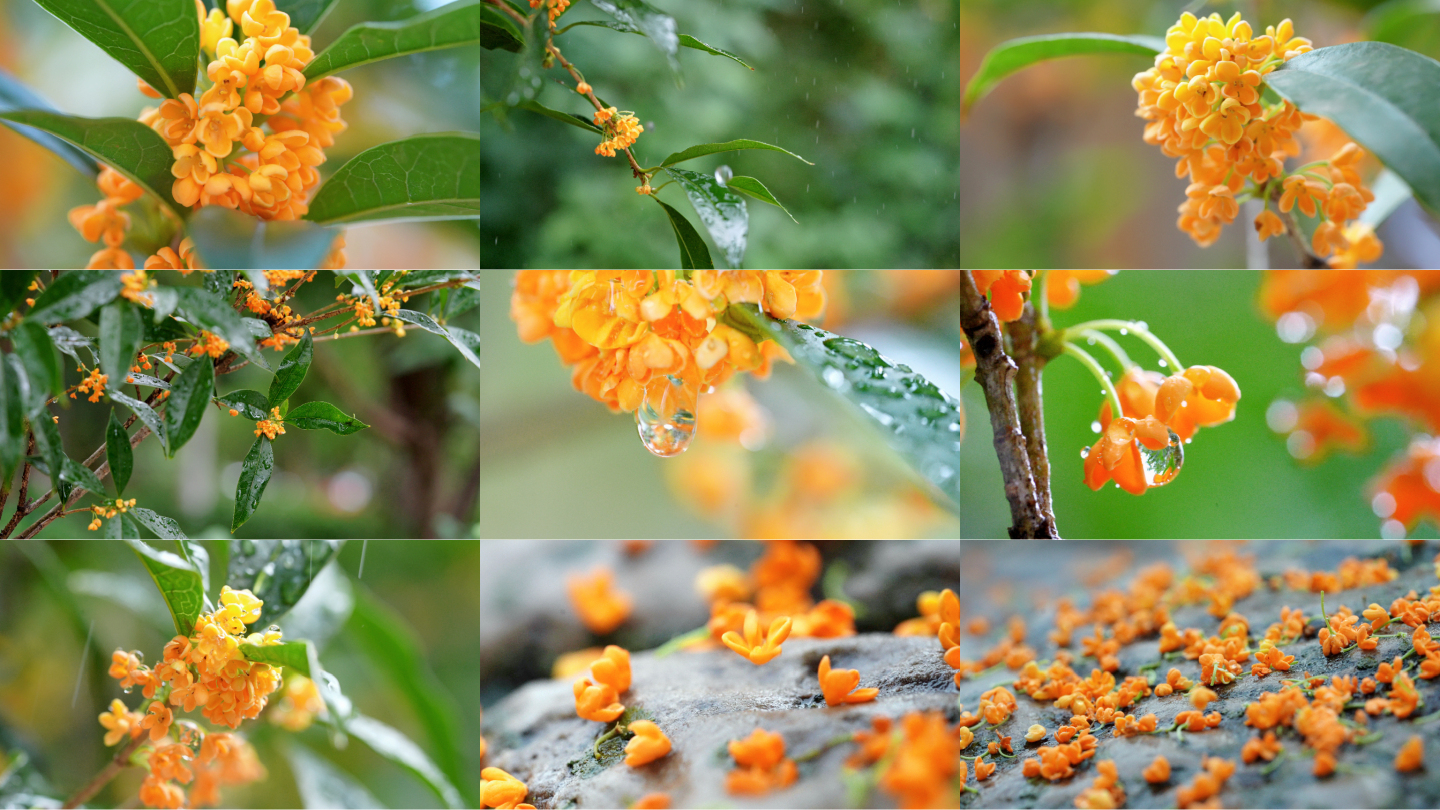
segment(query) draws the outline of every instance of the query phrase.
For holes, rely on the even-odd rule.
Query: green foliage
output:
[[[106,454],[110,469],[111,476],[116,486],[117,494],[123,495],[124,488],[131,476],[133,469],[133,450],[127,433],[112,407],[106,431]]]
[[[678,87],[683,85],[677,53],[679,42],[674,18],[642,0],[592,0],[593,6],[612,17],[619,23],[647,37],[664,56]]]
[[[181,635],[191,635],[197,617],[205,610],[207,603],[203,578],[194,561],[169,551],[160,550],[141,540],[131,539],[125,541],[139,557],[159,589],[174,620],[176,632]],[[139,509],[132,509],[130,513],[140,520]]]
[[[461,354],[464,358],[479,368],[479,336],[455,326],[442,326],[426,314],[400,308],[394,316],[401,320],[419,326],[423,329],[446,338]]]
[[[255,422],[269,418],[267,397],[260,392],[250,389],[240,389],[215,400],[228,408],[237,410],[240,415]]]
[[[745,176],[734,176],[725,185],[731,190],[740,192],[777,207],[786,213],[792,220],[798,224],[793,215],[778,201],[764,184],[756,178]]]
[[[240,644],[240,650],[246,660],[278,666],[287,666],[306,677],[311,677],[309,663],[311,652],[309,643],[304,641],[292,641],[280,644],[268,645]],[[262,625],[258,620],[249,627],[257,631],[269,625]]]
[[[172,151],[158,133],[136,120],[116,117],[93,119],[58,114],[41,110],[18,110],[0,113],[0,119],[29,126],[59,137],[105,163],[153,195],[183,219],[190,210],[175,202],[171,194],[174,179],[170,172],[174,161]]]
[[[91,41],[165,96],[176,99],[183,93],[193,93],[196,86],[196,65],[200,55],[200,31],[193,0],[35,0],[44,8],[80,34]]]
[[[15,352],[23,362],[31,385],[57,399],[64,396],[64,378],[58,353],[46,329],[38,323],[27,320],[11,331],[10,336]]]
[[[713,269],[713,264],[704,241],[689,222],[676,210],[658,199],[652,197],[662,208],[668,217],[673,229],[680,251],[680,268],[685,269]]]
[[[479,208],[480,178],[477,146],[480,136],[470,133],[452,132],[419,135],[381,145],[361,152],[340,168],[321,188],[310,205],[306,219],[321,224],[339,224],[381,219],[390,220],[449,219],[477,217]]]
[[[100,338],[99,360],[102,372],[108,376],[108,385],[119,386],[124,382],[142,342],[144,330],[140,314],[128,300],[120,299],[102,307],[99,326]]]
[[[736,55],[722,49],[715,48],[689,35],[680,34],[678,44],[715,55],[724,56],[753,71],[754,69]],[[607,28],[624,33],[630,33],[645,36],[645,33],[629,24],[620,22],[598,21],[585,20],[573,23],[562,28],[556,32],[557,36],[576,26],[594,26]]]
[[[508,16],[488,5],[481,5],[481,46],[487,49],[502,49],[518,53],[523,47],[523,41],[518,30]]]
[[[82,173],[91,178],[98,176],[100,166],[90,155],[55,136],[35,128],[6,122],[10,127],[20,134],[51,151]],[[30,109],[59,113],[53,106],[36,92],[21,82],[7,71],[0,69],[0,112]],[[23,272],[32,273],[36,271],[14,271],[6,274],[18,276]],[[13,307],[13,303],[1,303],[6,312]]]
[[[51,808],[63,806],[61,800],[52,796],[53,790],[46,779],[30,760],[29,756],[23,749],[15,748],[11,759],[0,774],[0,807],[17,809],[24,808]]]
[[[248,589],[265,603],[256,624],[263,627],[280,619],[302,598],[319,571],[333,559],[340,549],[340,541],[261,540],[233,539],[229,543],[230,557],[227,573],[227,583],[235,590]]]
[[[315,401],[302,404],[285,414],[284,421],[305,430],[325,429],[340,435],[348,435],[370,427],[357,418],[346,415],[332,404],[325,402]]]
[[[603,129],[593,124],[592,119],[585,116],[571,113],[565,113],[551,109],[531,100],[525,100],[516,105],[520,108],[529,110],[579,128],[598,134],[603,134]]]
[[[331,250],[338,231],[303,221],[267,221],[219,206],[206,206],[194,214],[187,227],[199,255],[207,266],[270,269],[309,269],[318,267]]]
[[[259,435],[242,463],[242,469],[237,486],[232,524],[232,533],[247,521],[253,514],[259,503],[270,478],[274,464],[273,449],[270,441],[265,435]]]
[[[1440,82],[1440,63],[1400,47],[1381,42],[1357,42],[1317,49],[1288,61],[1266,77],[1266,84],[1305,112],[1329,118],[1409,185],[1418,201],[1433,214],[1440,215],[1440,110],[1431,96]]]
[[[709,143],[696,145],[670,155],[661,163],[659,167],[667,167],[680,162],[717,153],[750,149],[761,149],[785,153],[808,165],[815,165],[799,156],[780,147],[748,139],[739,139],[721,143]]]
[[[168,517],[162,516],[147,508],[141,507],[131,507],[128,513],[133,519],[162,539],[186,540],[186,536],[181,529],[176,521]],[[208,576],[208,564],[202,567],[197,562],[196,569],[200,572],[203,582]]]
[[[794,321],[773,319],[751,304],[731,305],[726,316],[756,339],[774,339],[789,352],[797,364],[810,372],[820,383],[851,402],[865,417],[865,422],[883,434],[888,444],[941,493],[951,509],[959,510],[960,403],[907,366],[893,364],[867,344]]]
[[[1017,38],[1000,44],[987,53],[978,69],[967,85],[962,102],[962,115],[992,89],[1000,80],[1032,64],[1056,58],[1109,53],[1130,53],[1152,57],[1165,49],[1165,40],[1160,37],[1141,35],[1129,36],[1088,32],[1055,34]]]
[[[107,388],[106,395],[113,401],[126,406],[132,410],[136,415],[156,436],[161,445],[162,450],[168,447],[168,443],[166,431],[160,417],[147,403],[130,397],[119,390],[118,386],[114,388]]]
[[[287,353],[272,379],[267,398],[267,409],[276,407],[289,398],[300,386],[309,370],[313,357],[312,335],[306,330],[300,341]]]
[[[105,539],[118,539],[123,540],[128,539],[141,540],[139,526],[128,513],[118,513],[113,517],[105,519],[103,527]]]
[[[232,350],[264,369],[269,370],[269,365],[256,345],[254,335],[226,298],[195,287],[182,287],[175,290],[179,298],[179,310],[193,323],[227,341]]]
[[[62,440],[57,427],[48,411],[42,408],[39,412],[32,414],[30,421],[36,448],[40,453],[45,465],[43,470],[50,479],[51,491],[57,493],[62,501],[67,500],[71,490],[70,484],[62,480],[63,476],[56,475],[50,471],[63,470],[65,458]]]
[[[18,465],[25,448],[24,417],[25,405],[20,392],[20,384],[23,379],[23,372],[18,369],[18,359],[11,356],[8,360],[0,359],[0,480],[9,480]]]
[[[435,792],[449,808],[460,808],[465,806],[462,797],[440,769],[420,747],[396,729],[367,716],[356,713],[345,722],[345,730],[363,742],[378,754],[410,771]]]
[[[299,30],[300,34],[312,34],[339,0],[276,0],[277,9],[289,15],[291,25]],[[226,7],[222,1],[219,6],[222,10]]]
[[[731,267],[740,267],[743,259],[749,225],[748,211],[744,199],[718,182],[715,176],[687,170],[669,168],[664,169],[683,189],[703,224]]]
[[[62,480],[89,491],[103,496],[105,492],[104,486],[92,470],[65,455],[62,462],[61,475]]]
[[[27,314],[27,321],[47,323],[86,318],[97,308],[108,303],[118,295],[123,285],[118,274],[110,271],[96,270],[82,270],[64,273],[52,282],[35,298],[35,304]]]
[[[328,75],[357,66],[404,55],[477,43],[481,38],[481,0],[456,0],[447,5],[401,21],[377,23],[369,22],[353,26],[317,55],[303,71],[308,83]]]
[[[166,433],[168,440],[166,448],[167,456],[171,458],[195,433],[207,409],[214,390],[214,366],[209,357],[202,357],[197,362],[193,362],[177,376],[166,405],[165,415]]]
[[[1365,39],[1387,42],[1421,52],[1433,58],[1440,57],[1440,0],[1388,0],[1372,7],[1359,26]]]

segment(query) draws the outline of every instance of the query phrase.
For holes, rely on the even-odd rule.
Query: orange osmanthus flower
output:
[[[626,592],[611,588],[613,576],[609,569],[602,566],[592,570],[588,576],[572,575],[567,579],[567,589],[572,605],[586,627],[595,633],[603,635],[614,630],[630,615],[633,601]]]
[[[481,773],[481,808],[499,808],[499,810],[535,810],[534,806],[523,802],[528,793],[528,787],[518,779],[502,769],[493,767],[483,769]]]
[[[649,793],[642,797],[631,805],[631,810],[666,810],[671,807],[669,793]]]
[[[880,777],[879,786],[896,798],[900,807],[932,807],[955,806],[959,798],[953,795],[954,777],[958,770],[959,750],[958,726],[953,730],[947,728],[940,712],[912,712],[901,719],[902,735],[891,764]]]
[[[1236,404],[1241,396],[1238,386],[1229,374],[1214,366],[1192,366],[1168,378],[1161,384],[1156,394],[1155,416],[1176,431],[1182,440],[1190,438],[1199,426],[1215,426],[1234,419]]]
[[[874,688],[857,689],[860,678],[859,670],[831,670],[829,655],[825,655],[819,665],[818,676],[824,698],[828,707],[873,701],[879,690]]]
[[[631,767],[639,767],[667,755],[671,751],[672,743],[656,724],[647,720],[637,720],[629,724],[629,729],[636,734],[625,746],[625,763]]]
[[[106,746],[111,746],[127,735],[132,738],[138,737],[143,729],[140,725],[143,716],[138,713],[129,711],[120,699],[114,699],[111,704],[109,712],[105,712],[99,715],[99,723],[108,730],[103,740]]]
[[[1394,761],[1395,770],[1403,773],[1422,769],[1424,765],[1423,739],[1418,735],[1412,735],[1401,748]]]
[[[1021,316],[1025,303],[1023,295],[1031,289],[1031,278],[1026,270],[975,270],[971,272],[980,295],[990,294],[992,307],[997,318],[1003,322],[1014,321]]]
[[[782,735],[757,728],[745,740],[731,740],[728,744],[729,753],[740,767],[728,773],[726,781],[727,792],[736,795],[762,795],[772,790],[786,788],[798,778],[798,771],[794,761],[785,757],[785,744]]]
[[[1105,270],[1048,270],[1048,279],[1046,283],[1046,292],[1048,304],[1056,309],[1066,309],[1074,305],[1079,297],[1081,284],[1090,285],[1100,283],[1119,272],[1115,270]]]
[[[1170,434],[1163,422],[1152,416],[1141,418],[1123,417],[1111,421],[1095,444],[1087,454],[1084,464],[1085,484],[1095,491],[1112,479],[1130,494],[1141,495],[1151,486],[1140,453],[1139,444],[1151,450],[1161,450],[1169,446]],[[1153,485],[1167,483],[1170,477],[1157,477]]]
[[[721,639],[722,643],[757,666],[765,664],[782,653],[781,645],[790,633],[792,623],[790,617],[780,617],[773,620],[767,632],[762,636],[759,630],[757,611],[750,609],[744,621],[744,637],[732,631],[724,634]]]
[[[613,688],[618,695],[630,689],[631,680],[630,655],[628,651],[615,645],[609,645],[604,648],[602,657],[589,665],[595,680]]]
[[[584,719],[607,723],[616,720],[626,708],[618,702],[618,696],[614,688],[607,684],[595,684],[587,678],[576,679],[573,686],[577,714]]]

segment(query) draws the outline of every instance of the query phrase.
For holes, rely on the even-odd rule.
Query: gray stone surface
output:
[[[503,768],[528,784],[531,802],[538,808],[623,808],[648,792],[669,792],[673,807],[738,807],[831,808],[848,806],[840,764],[858,748],[852,743],[837,744],[813,759],[799,763],[799,780],[790,788],[752,799],[727,795],[724,778],[734,765],[725,748],[729,740],[743,738],[758,726],[783,735],[788,757],[796,758],[821,748],[838,736],[869,728],[871,717],[884,714],[894,718],[916,710],[941,710],[951,724],[959,719],[952,671],[943,661],[936,639],[875,633],[837,639],[788,639],[781,656],[759,668],[730,651],[680,652],[658,659],[650,652],[632,654],[633,686],[620,698],[634,716],[652,719],[673,741],[671,754],[639,769],[624,765],[621,740],[603,744],[601,762],[594,761],[591,746],[608,725],[581,719],[575,714],[571,680],[530,682],[485,711],[483,732],[491,748],[485,765]],[[834,667],[860,670],[862,687],[877,686],[881,691],[874,702],[828,709],[819,690],[817,671],[821,657],[828,654]],[[891,800],[878,791],[871,794],[868,806],[893,807]]]

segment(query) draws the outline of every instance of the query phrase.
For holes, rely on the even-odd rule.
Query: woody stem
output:
[[[1109,398],[1113,414],[1118,418],[1123,412],[1117,392],[1112,382],[1100,364],[1089,354],[1068,341],[1064,346],[1063,353],[1073,356],[1083,364],[1101,384]]]
[[[1044,317],[1038,316],[1033,302],[1026,304],[1020,318],[1012,322],[1008,333],[1011,341],[1011,352],[1018,365],[1015,387],[1020,424],[1026,440],[1026,447],[1035,484],[1037,505],[1046,521],[1053,527],[1055,523],[1050,490],[1050,470],[1044,428],[1042,372],[1047,359],[1037,351],[1038,336],[1043,328],[1036,323]]]
[[[149,738],[145,735],[140,735],[119,751],[111,761],[84,786],[67,800],[62,808],[76,808],[92,797],[105,785],[129,765],[128,758]]]

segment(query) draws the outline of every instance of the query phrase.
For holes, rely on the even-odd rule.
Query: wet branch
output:
[[[1050,528],[1049,536],[1056,536],[1050,489],[1050,469],[1044,427],[1042,383],[1041,374],[1047,359],[1036,353],[1037,327],[1037,314],[1032,303],[1027,303],[1021,318],[1011,323],[1008,332],[1013,356],[1018,365],[1016,380],[1016,392],[1020,425],[1026,441],[1026,447],[1035,486],[1037,506],[1045,522]]]

